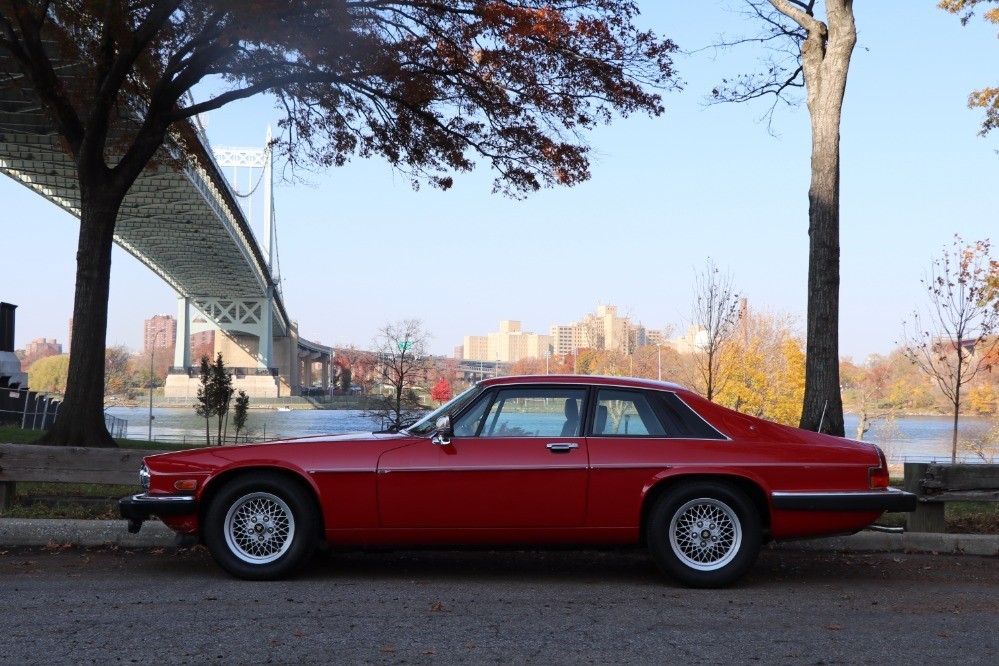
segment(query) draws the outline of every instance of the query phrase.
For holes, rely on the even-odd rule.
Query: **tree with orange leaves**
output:
[[[454,397],[450,383],[443,377],[441,377],[434,386],[431,391],[431,398],[441,404],[450,400]]]
[[[118,211],[133,182],[154,162],[176,164],[172,157],[200,152],[190,118],[266,91],[276,97],[285,114],[277,149],[293,164],[304,159],[325,166],[340,166],[355,156],[381,156],[417,184],[424,182],[446,190],[453,185],[451,173],[470,171],[480,157],[496,171],[494,190],[519,197],[545,186],[577,184],[589,178],[589,158],[581,133],[611,119],[614,114],[662,113],[661,90],[674,86],[673,43],[636,27],[637,5],[633,0],[297,0],[289,2],[214,0],[0,0],[0,86],[13,87],[26,102],[43,109],[75,166],[81,202],[72,355],[60,418],[45,440],[54,445],[115,446],[104,425],[102,406],[103,368],[112,245]],[[226,83],[206,99],[193,101],[190,91],[208,78]]]

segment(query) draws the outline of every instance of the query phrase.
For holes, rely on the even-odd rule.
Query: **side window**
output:
[[[580,430],[580,416],[582,412],[585,389],[556,387],[550,388],[517,388],[498,389],[477,433],[478,437],[578,437]],[[476,405],[467,416],[471,416],[480,406]]]
[[[633,437],[653,436],[660,437],[666,436],[666,432],[645,396],[639,392],[605,389],[600,389],[598,393],[591,433],[596,436]]]
[[[492,402],[494,392],[486,392],[479,400],[454,423],[453,428],[453,435],[459,437],[472,437],[477,435],[481,425],[485,413]]]
[[[657,392],[659,407],[673,437],[696,439],[727,439],[720,433],[695,412],[675,394],[670,392]]]

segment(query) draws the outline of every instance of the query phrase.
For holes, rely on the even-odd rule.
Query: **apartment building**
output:
[[[505,320],[500,322],[499,331],[490,333],[484,336],[464,336],[463,355],[464,360],[498,361],[509,363],[515,362],[523,358],[542,358],[551,351],[552,341],[551,336],[521,331],[521,321]]]

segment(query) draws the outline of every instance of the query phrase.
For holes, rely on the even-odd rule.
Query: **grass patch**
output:
[[[116,502],[96,503],[83,504],[71,501],[62,501],[54,503],[35,503],[28,505],[16,504],[3,514],[2,518],[49,519],[113,520],[120,520],[121,518]]]
[[[0,442],[9,443],[31,444],[41,437],[44,433],[40,431],[23,429],[19,427],[4,425],[0,425]]]
[[[16,492],[14,503],[9,510],[3,513],[3,518],[60,519],[121,519],[117,503],[120,498],[142,491],[139,485],[43,483],[39,482],[25,482],[16,484]]]
[[[989,502],[949,502],[945,504],[944,516],[946,533],[954,534],[999,534],[999,503]],[[907,513],[886,513],[876,523],[891,527],[905,526]]]
[[[945,504],[945,516],[946,528],[949,533],[999,534],[999,503],[991,502],[950,502]]]

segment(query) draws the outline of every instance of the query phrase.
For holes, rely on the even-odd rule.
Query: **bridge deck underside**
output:
[[[116,226],[115,241],[163,279],[181,295],[223,298],[265,298],[270,280],[269,273],[249,226],[227,184],[213,161],[202,156],[189,166],[177,169],[168,158],[144,173],[133,186],[123,203]],[[80,200],[75,166],[42,111],[14,87],[3,81],[4,65],[0,57],[0,171],[55,203],[76,217],[80,216]],[[283,334],[287,329],[288,319],[279,293],[275,293],[274,334]],[[7,220],[14,224],[28,221]]]

